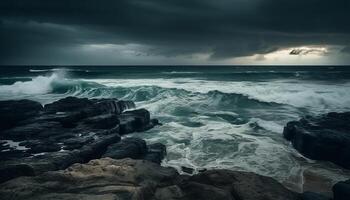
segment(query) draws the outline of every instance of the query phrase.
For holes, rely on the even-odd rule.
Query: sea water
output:
[[[67,66],[63,67],[25,66],[2,66],[0,77],[0,100],[17,99],[31,99],[45,104],[69,96],[92,98],[116,98],[135,101],[138,108],[145,108],[150,111],[152,117],[159,119],[162,124],[146,132],[131,135],[143,138],[149,143],[161,142],[167,146],[167,156],[161,165],[174,167],[181,172],[181,166],[190,167],[197,172],[201,169],[215,169],[220,168],[253,172],[274,178],[294,190],[302,191],[306,173],[316,174],[321,179],[333,183],[350,177],[350,172],[328,162],[310,160],[298,153],[283,137],[283,127],[288,121],[296,120],[306,115],[316,115],[334,111],[339,112],[350,111],[350,67],[284,66],[161,66]]]

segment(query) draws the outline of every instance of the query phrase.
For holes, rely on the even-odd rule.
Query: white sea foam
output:
[[[299,110],[315,111],[320,112],[349,110],[350,102],[350,83],[314,82],[291,80],[261,82],[243,81],[222,81],[200,80],[187,78],[165,79],[94,79],[78,80],[84,84],[94,82],[100,84],[95,87],[75,85],[76,80],[68,79],[57,71],[49,76],[39,76],[27,82],[17,82],[12,85],[0,86],[1,99],[6,93],[13,96],[22,94],[37,98],[42,102],[51,101],[68,96],[103,98],[114,97],[136,101],[138,108],[145,108],[151,112],[151,116],[160,120],[164,126],[158,126],[145,133],[139,133],[133,134],[146,139],[148,143],[162,142],[166,145],[168,154],[162,165],[176,167],[179,171],[182,166],[192,167],[197,171],[202,168],[222,168],[249,171],[276,178],[282,182],[294,181],[297,186],[302,185],[303,170],[311,166],[321,170],[332,171],[334,168],[312,162],[302,156],[284,140],[281,133],[286,122],[298,118],[304,113]],[[58,94],[53,92],[55,84],[63,82],[73,88],[66,93]],[[340,171],[335,178],[344,177]],[[270,105],[263,102],[279,103]]]
[[[48,72],[59,72],[63,71],[70,72],[68,71],[75,72],[73,71],[78,72],[89,72],[89,70],[80,69],[76,69],[62,68],[51,68],[49,69],[29,69],[29,72],[35,73]]]
[[[225,93],[233,93],[245,95],[249,98],[265,102],[273,102],[282,104],[286,104],[298,107],[313,107],[319,110],[333,110],[350,109],[350,93],[348,92],[350,88],[350,82],[345,83],[331,84],[328,82],[319,82],[295,81],[277,81],[261,82],[239,81],[219,81],[197,80],[185,78],[179,79],[100,79],[96,79],[88,80],[111,87],[127,87],[150,86],[156,86],[164,88],[172,88],[183,89],[192,92],[206,93],[216,90]]]
[[[49,74],[45,76],[37,76],[33,78],[29,81],[18,81],[10,85],[0,85],[0,100],[19,99],[28,99],[40,102],[44,105],[45,104],[50,103],[61,98],[68,96],[74,96],[81,91],[80,86],[75,84],[74,80],[70,80],[66,78],[66,71],[56,71],[56,72]],[[63,87],[63,92],[55,94],[54,91],[58,87]]]
[[[8,146],[13,149],[18,150],[25,150],[30,149],[25,147],[26,146],[22,146],[18,145],[21,143],[19,142],[15,142],[11,140],[1,140],[6,143],[2,146]]]
[[[169,72],[162,72],[162,74],[201,74],[204,72],[189,71],[173,71]]]
[[[63,79],[64,75],[64,72],[57,72],[55,73],[54,73],[49,76],[38,76],[34,78],[33,77],[31,81],[18,81],[11,85],[4,85],[0,86],[0,93],[5,94],[12,95],[25,94],[29,94],[33,95],[38,94],[45,94],[51,92],[53,88],[52,85],[53,82],[56,81]]]

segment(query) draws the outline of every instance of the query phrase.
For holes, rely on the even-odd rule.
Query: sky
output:
[[[184,65],[218,64],[227,65],[350,65],[350,0],[344,0],[159,0],[0,0],[0,65]]]

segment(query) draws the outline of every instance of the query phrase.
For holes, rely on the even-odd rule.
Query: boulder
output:
[[[308,192],[305,192],[300,195],[300,199],[303,200],[332,200],[332,198],[316,193],[307,191]]]
[[[22,176],[34,176],[35,174],[34,170],[31,166],[24,164],[20,164],[12,164],[4,165],[0,165],[0,183],[4,182],[17,177]]]
[[[148,145],[148,150],[146,155],[144,155],[143,159],[149,161],[159,164],[160,164],[166,155],[166,146],[164,144],[158,143],[154,143],[156,144],[152,144]]]
[[[93,129],[109,129],[113,128],[119,124],[119,120],[117,115],[113,114],[103,114],[105,115],[100,115],[88,118],[83,121],[84,126],[88,126]]]
[[[135,138],[131,137],[129,138],[125,138],[120,142],[109,146],[106,152],[102,157],[109,157],[115,159],[129,158],[136,159],[140,159],[145,160],[159,164],[160,164],[166,154],[166,148],[164,144],[158,143],[147,145],[145,141],[139,138]]]
[[[46,104],[44,107],[44,111],[48,113],[67,112],[73,112],[71,111],[77,112],[85,109],[92,106],[95,103],[86,98],[67,97],[65,98],[64,98],[49,104]]]
[[[225,170],[209,170],[202,173],[193,176],[189,178],[189,181],[192,181],[203,184],[211,185],[216,187],[230,192],[235,199],[250,200],[295,200],[300,199],[296,193],[292,192],[287,189],[277,181],[269,177],[261,176],[253,173]]]
[[[305,156],[312,159],[330,161],[350,170],[350,111],[345,113],[328,113],[328,114],[315,117],[307,116],[298,121],[289,122],[285,127],[283,133],[285,138],[290,141],[297,150]]]
[[[121,135],[126,134],[137,131],[138,132],[145,131],[150,129],[159,124],[158,120],[151,120],[150,117],[150,113],[145,109],[139,109],[137,110],[127,111],[119,115],[120,127],[120,133]]]
[[[109,146],[106,152],[103,156],[104,157],[109,157],[114,159],[131,158],[136,159],[140,159],[142,158],[146,155],[147,151],[147,146],[145,141],[141,139],[137,138],[125,138],[120,142]]]
[[[350,179],[346,181],[343,181],[336,183],[333,187],[334,200],[349,200],[350,196]]]
[[[39,113],[43,108],[41,104],[37,102],[29,100],[12,100],[10,101],[0,101],[0,134],[1,136],[1,131],[10,128],[14,126],[19,122],[35,116],[39,114]]]
[[[189,167],[181,166],[181,170],[186,173],[189,174],[193,174],[194,170],[194,169]]]

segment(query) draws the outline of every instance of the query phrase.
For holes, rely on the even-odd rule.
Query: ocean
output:
[[[180,171],[182,165],[196,170],[220,168],[255,172],[259,174],[272,177],[294,190],[301,190],[307,176],[311,174],[319,178],[334,182],[350,177],[350,172],[328,162],[310,160],[300,155],[282,135],[284,125],[289,121],[296,120],[306,115],[316,115],[334,111],[339,112],[350,111],[350,67],[284,66],[183,66],[57,66],[53,67],[35,66],[2,66],[0,76],[0,100],[17,99],[29,99],[38,101],[44,104],[69,96],[92,98],[115,98],[134,101],[138,108],[145,108],[150,111],[152,117],[159,119],[162,124],[146,132],[133,134],[131,136],[141,137],[149,143],[161,142],[167,146],[167,156],[161,165],[174,167]]]

